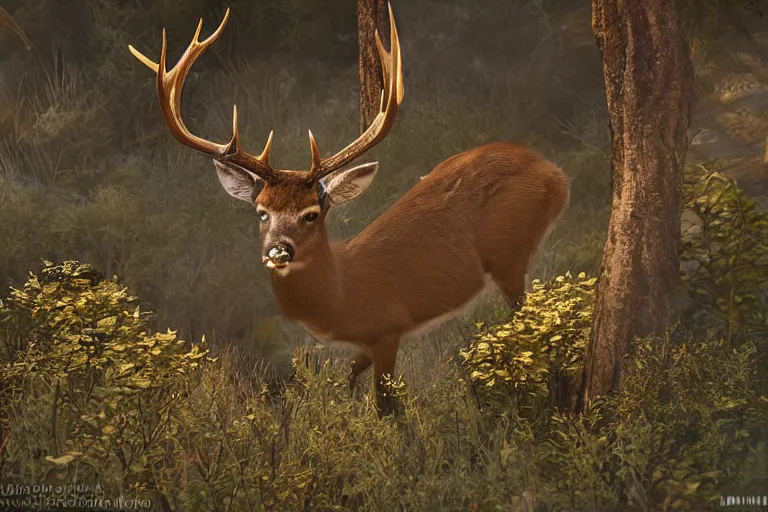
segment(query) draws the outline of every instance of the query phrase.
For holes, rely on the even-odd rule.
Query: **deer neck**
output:
[[[323,242],[313,249],[311,259],[302,262],[302,266],[282,276],[273,271],[271,275],[272,288],[280,310],[286,318],[302,323],[306,327],[322,331],[331,323],[344,297],[344,291],[342,286],[337,253],[325,237]]]

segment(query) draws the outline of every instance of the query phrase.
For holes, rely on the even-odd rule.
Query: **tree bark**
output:
[[[621,362],[634,338],[662,334],[670,318],[672,300],[679,273],[679,207],[682,173],[685,158],[692,92],[692,66],[675,1],[667,0],[592,0],[592,26],[602,56],[611,139],[612,205],[590,341],[587,350],[581,391],[577,406],[580,410],[594,398],[618,390]]]
[[[360,102],[361,133],[367,128],[378,113],[380,108],[381,94],[383,87],[382,69],[375,40],[375,33],[378,29],[380,39],[385,47],[389,48],[389,18],[387,0],[358,0],[358,30],[359,52]]]
[[[768,164],[768,137],[767,137],[765,142],[764,159],[764,163],[767,164]]]

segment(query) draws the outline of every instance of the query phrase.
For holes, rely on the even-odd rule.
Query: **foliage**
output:
[[[572,416],[559,407],[561,381],[551,378],[558,371],[578,379],[594,303],[594,279],[567,274],[544,284],[535,281],[525,307],[506,322],[483,328],[461,354],[468,377],[486,413],[532,422],[538,444],[537,455],[543,477],[540,501],[557,510],[622,510],[629,506],[644,511],[662,505],[669,510],[696,510],[717,500],[726,489],[743,494],[745,486],[756,491],[768,480],[766,438],[768,434],[768,380],[760,369],[768,363],[768,346],[765,341],[766,216],[731,181],[702,165],[688,168],[683,190],[684,222],[681,274],[686,293],[698,299],[691,315],[664,338],[637,340],[624,364],[619,394],[599,401],[582,415]]]
[[[396,443],[396,424],[377,422],[369,404],[350,400],[344,376],[326,364],[314,371],[294,360],[295,378],[271,407],[269,401],[270,392],[266,386],[244,400],[232,391],[226,377],[211,367],[184,408],[183,425],[186,437],[179,440],[180,457],[191,462],[192,485],[176,494],[179,509],[219,509],[224,506],[253,510],[301,509],[306,502],[314,509],[333,509],[368,488],[365,481],[395,471],[396,458],[379,452],[380,456],[372,460],[366,457],[367,452]]]
[[[465,354],[465,364],[477,365],[471,376],[478,396],[485,397],[486,412],[508,416],[533,427],[540,488],[539,501],[554,510],[622,510],[629,506],[645,511],[663,503],[670,510],[696,510],[718,499],[727,488],[743,494],[745,486],[755,492],[768,481],[768,470],[754,471],[768,463],[766,440],[768,433],[768,382],[759,370],[768,362],[768,348],[761,339],[733,349],[724,339],[695,339],[685,329],[675,328],[666,338],[638,340],[623,367],[619,395],[604,398],[580,416],[556,411],[545,398],[556,393],[556,383],[546,379],[547,364],[535,365],[525,358],[532,343],[525,335],[519,341],[502,331],[511,329],[508,322],[480,332]],[[539,352],[530,359],[549,360],[552,344],[578,362],[583,354],[583,339],[590,325],[591,313],[582,322],[562,323],[567,336],[552,343],[545,336],[531,337]],[[593,289],[589,287],[575,289],[583,302],[591,305]],[[573,301],[575,283],[565,287],[566,303]],[[538,402],[520,400],[524,392],[537,394]],[[543,314],[551,314],[552,305],[564,299],[554,295]],[[516,375],[514,380],[499,378],[497,369]],[[489,339],[501,329],[504,341]]]
[[[469,458],[454,463],[459,452],[481,454],[476,432],[483,426],[451,366],[441,370],[446,378],[434,392],[412,398],[398,381],[392,384],[405,410],[400,421],[378,419],[370,399],[356,400],[348,391],[346,370],[317,358],[317,350],[296,354],[294,379],[278,388],[233,370],[236,354],[220,359],[206,358],[205,351],[176,340],[174,334],[149,333],[146,323],[150,316],[116,280],[105,280],[89,266],[67,261],[59,266],[47,263],[39,278],[33,274],[22,289],[13,290],[0,311],[5,345],[0,412],[10,419],[0,473],[4,483],[73,483],[100,489],[104,496],[151,496],[173,510],[236,510],[335,509],[382,510],[395,500],[405,508],[425,509],[436,504],[464,508],[511,499],[512,489],[493,491],[479,473],[464,494],[442,494],[447,481],[457,489],[471,470]]]
[[[768,484],[767,463],[768,381],[759,371],[767,363],[765,341],[746,342],[734,350],[722,341],[694,338],[683,329],[673,330],[667,338],[639,340],[626,363],[619,395],[605,399],[583,415],[571,416],[549,398],[561,386],[556,374],[577,378],[591,316],[595,281],[580,273],[536,284],[524,307],[512,319],[478,332],[457,365],[448,357],[433,365],[424,385],[414,388],[394,382],[402,413],[379,421],[368,393],[357,399],[347,389],[347,368],[318,347],[295,351],[292,380],[280,384],[236,369],[240,357],[233,351],[214,359],[166,334],[150,334],[146,324],[150,316],[116,280],[105,280],[88,266],[67,261],[61,265],[49,264],[4,302],[1,312],[6,364],[0,408],[11,419],[0,477],[6,482],[39,481],[97,484],[106,496],[150,495],[171,510],[358,510],[407,509],[490,510],[509,505],[550,510],[652,510],[666,503],[669,510],[693,510],[729,489],[741,494]]]
[[[581,417],[555,416],[556,431],[550,441],[550,463],[554,464],[562,477],[555,485],[562,495],[569,496],[569,506],[606,509],[605,503],[622,501],[643,511],[663,502],[669,510],[698,510],[717,499],[729,487],[744,492],[744,486],[756,490],[766,481],[767,474],[757,475],[752,454],[764,460],[767,413],[766,388],[758,389],[760,360],[755,346],[750,344],[734,350],[726,342],[693,340],[680,330],[660,339],[639,340],[623,368],[621,389],[618,396],[606,398]]]
[[[32,274],[22,289],[14,289],[0,310],[0,321],[6,330],[6,340],[14,339],[26,342],[15,346],[7,343],[1,384],[9,403],[12,433],[18,444],[23,439],[46,455],[46,460],[63,467],[76,462],[104,477],[112,470],[122,475],[124,485],[136,485],[138,490],[157,478],[151,472],[166,459],[165,442],[172,430],[170,418],[180,392],[179,381],[197,368],[207,351],[177,339],[174,332],[149,334],[147,324],[150,314],[141,310],[136,299],[114,280],[103,280],[90,266],[69,260],[59,266],[46,261],[40,278]],[[21,477],[41,476],[31,467],[18,465],[16,474]],[[21,445],[13,443],[9,448],[9,462],[23,463],[24,458],[13,449]],[[35,416],[41,422],[31,426],[29,420]]]
[[[584,272],[574,278],[569,272],[546,283],[534,280],[531,292],[526,294],[526,303],[509,321],[491,326],[476,334],[469,347],[459,352],[470,381],[474,384],[483,405],[497,412],[508,410],[511,396],[530,406],[530,397],[540,400],[549,398],[549,389],[555,389],[559,379],[566,379],[578,386],[582,365],[583,354],[589,334],[594,298],[593,288],[597,278],[588,278]]]
[[[765,278],[768,273],[768,213],[759,209],[754,200],[745,196],[737,187],[734,181],[717,172],[717,166],[700,164],[686,168],[683,190],[683,207],[688,215],[683,222],[683,269],[682,278],[689,290],[689,296],[698,306],[690,324],[714,328],[732,342],[739,332],[768,328],[768,282]]]
[[[760,389],[760,365],[765,362],[765,353],[760,354],[754,344],[748,342],[734,351],[727,342],[715,339],[703,342],[683,333],[676,333],[666,338],[643,340],[635,346],[635,354],[624,368],[623,380],[624,390],[617,403],[615,416],[624,424],[617,426],[617,432],[624,437],[619,455],[637,480],[634,485],[645,485],[646,492],[653,501],[670,500],[672,509],[691,510],[701,506],[703,501],[713,502],[717,496],[717,485],[729,480],[740,484],[752,469],[742,461],[766,434],[768,388]]]

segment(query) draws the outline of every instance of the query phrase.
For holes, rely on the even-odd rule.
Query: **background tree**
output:
[[[359,52],[360,100],[360,112],[361,132],[365,130],[379,111],[381,91],[383,87],[382,70],[376,46],[375,35],[377,29],[384,46],[389,48],[389,22],[387,4],[387,0],[358,0],[358,30]]]
[[[768,137],[766,137],[765,149],[764,154],[764,163],[767,164],[768,164]]]
[[[620,364],[633,338],[662,333],[669,319],[679,266],[679,207],[682,170],[685,160],[692,93],[692,69],[677,3],[664,0],[649,0],[642,2],[621,2],[617,0],[593,0],[592,29],[602,55],[611,140],[612,206],[591,338],[587,351],[579,409],[596,396],[615,390],[618,385]]]

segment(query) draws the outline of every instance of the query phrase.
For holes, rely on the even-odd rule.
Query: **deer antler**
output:
[[[0,6],[0,24],[4,24],[11,28],[22,40],[26,46],[29,51],[31,48],[31,44],[30,42],[21,28],[10,15],[7,11]]]
[[[360,137],[349,145],[334,155],[325,159],[321,159],[320,153],[311,131],[309,131],[310,144],[312,155],[312,166],[306,177],[306,181],[315,181],[350,162],[369,150],[383,140],[392,128],[404,95],[401,57],[399,41],[391,4],[388,3],[390,26],[390,52],[385,51],[377,30],[375,36],[383,71],[384,87],[382,94],[380,110],[370,125]]]
[[[185,125],[181,115],[181,102],[183,85],[191,67],[200,55],[214,42],[219,38],[228,20],[230,11],[228,8],[221,23],[215,32],[201,43],[199,39],[203,22],[201,18],[193,39],[178,62],[170,71],[166,71],[166,59],[167,45],[165,28],[162,33],[162,48],[159,64],[154,62],[130,45],[129,50],[138,60],[157,73],[157,91],[162,114],[171,133],[178,141],[187,146],[207,154],[218,160],[230,162],[255,174],[264,180],[273,181],[278,180],[279,174],[270,164],[270,152],[273,136],[271,131],[262,154],[255,157],[243,151],[240,147],[237,110],[236,106],[233,107],[233,136],[227,144],[218,144],[201,138],[191,133]]]

